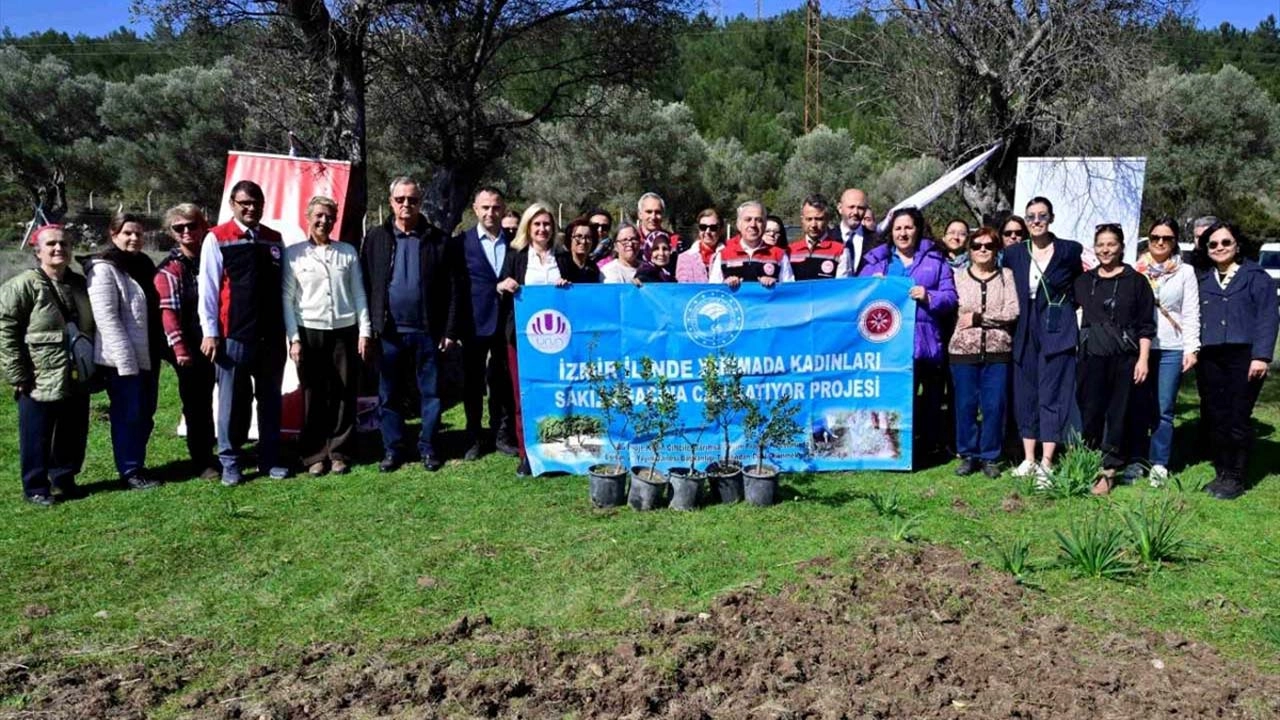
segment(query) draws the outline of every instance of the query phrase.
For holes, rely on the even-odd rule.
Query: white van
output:
[[[1266,243],[1261,246],[1259,257],[1259,263],[1273,279],[1275,279],[1280,286],[1280,243]],[[1278,288],[1278,294],[1280,294],[1280,288]]]

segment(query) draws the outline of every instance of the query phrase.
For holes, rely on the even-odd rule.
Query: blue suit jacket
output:
[[[451,239],[457,257],[462,258],[462,264],[466,271],[459,281],[464,286],[460,294],[469,311],[460,313],[460,319],[464,329],[464,337],[490,336],[498,332],[499,300],[496,287],[499,277],[490,264],[482,246],[477,228],[473,227]],[[499,236],[499,241],[505,245],[509,240],[505,232]]]
[[[1034,304],[1030,296],[1030,272],[1032,261],[1028,241],[1005,248],[1002,264],[1013,272],[1019,303],[1022,309],[1016,327],[1013,340],[1014,357],[1021,357],[1032,334],[1038,337],[1042,354],[1049,355],[1075,349],[1078,341],[1078,327],[1075,314],[1074,281],[1083,273],[1082,256],[1083,245],[1074,241],[1057,238],[1053,240],[1054,253],[1043,273],[1043,283],[1038,289]],[[1050,310],[1050,303],[1045,291],[1046,286],[1055,305],[1060,306],[1055,310]]]

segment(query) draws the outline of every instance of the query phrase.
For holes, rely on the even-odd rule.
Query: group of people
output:
[[[313,197],[306,208],[307,241],[285,247],[279,232],[262,224],[264,190],[248,180],[231,187],[229,221],[212,227],[194,204],[177,205],[163,216],[174,249],[157,267],[143,251],[144,220],[126,212],[112,218],[107,249],[81,260],[84,276],[71,270],[71,237],[57,224],[37,228],[29,238],[38,264],[0,287],[0,364],[17,397],[24,496],[40,506],[73,496],[85,452],[90,392],[107,390],[112,446],[119,480],[134,490],[156,486],[145,464],[163,360],[176,372],[193,474],[237,486],[251,465],[275,479],[292,473],[280,452],[281,387],[286,355],[297,364],[304,408],[297,454],[307,474],[347,473],[354,458],[357,390],[365,366],[377,370],[383,473],[416,459],[429,472],[443,466],[435,441],[442,406],[437,388],[441,353],[461,351],[467,461],[493,451],[521,457],[517,474],[529,474],[521,424],[514,299],[523,285],[668,282],[742,284],[867,277],[907,277],[915,306],[915,445],[920,455],[944,451],[960,456],[956,474],[1000,476],[1009,401],[1023,455],[1012,473],[1047,480],[1076,411],[1082,439],[1105,455],[1094,493],[1107,494],[1119,478],[1164,481],[1170,464],[1174,403],[1182,374],[1195,367],[1216,478],[1206,489],[1218,498],[1242,494],[1251,436],[1250,416],[1272,356],[1280,317],[1275,282],[1242,253],[1238,229],[1210,218],[1197,228],[1194,258],[1181,257],[1178,222],[1161,219],[1150,228],[1145,251],[1132,267],[1123,263],[1125,238],[1119,225],[1098,225],[1088,262],[1082,244],[1053,236],[1053,204],[1040,197],[992,228],[952,219],[936,241],[919,209],[897,209],[887,218],[887,239],[878,232],[864,192],[850,187],[834,207],[820,194],[807,197],[799,210],[803,237],[788,242],[784,222],[755,201],[736,208],[733,234],[716,208],[697,213],[695,238],[687,245],[664,227],[665,203],[655,192],[639,197],[634,224],[597,208],[557,229],[556,214],[539,202],[516,215],[497,188],[483,187],[474,195],[475,226],[451,238],[421,213],[422,187],[410,177],[397,177],[389,187],[390,218],[355,245],[331,240],[339,207],[330,197]],[[256,459],[244,453],[254,399],[259,433]],[[405,434],[407,418],[422,420],[416,441]]]

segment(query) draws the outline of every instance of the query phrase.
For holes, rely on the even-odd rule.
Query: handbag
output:
[[[89,336],[81,331],[78,323],[79,318],[74,309],[67,306],[46,273],[41,268],[39,271],[64,320],[65,330],[64,334],[66,347],[70,361],[71,380],[82,388],[93,390],[97,366],[94,359],[94,342]]]

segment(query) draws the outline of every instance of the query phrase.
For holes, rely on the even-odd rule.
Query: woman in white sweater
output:
[[[304,416],[299,448],[303,463],[313,477],[324,474],[326,461],[334,474],[346,474],[354,451],[357,391],[361,360],[367,360],[372,333],[361,267],[355,247],[329,239],[339,210],[336,201],[319,195],[310,200],[307,208],[308,240],[286,248],[282,282],[285,332],[290,343],[290,356],[296,364],[304,398]]]
[[[153,280],[156,266],[143,251],[144,224],[141,216],[118,212],[109,223],[111,245],[100,254],[82,259],[96,328],[94,356],[110,400],[109,415],[114,459],[121,481],[131,489],[147,489],[160,484],[146,475],[146,454],[157,403],[160,344],[151,337],[160,332],[159,303]]]
[[[1147,251],[1139,258],[1135,267],[1150,283],[1156,298],[1157,337],[1152,343],[1148,402],[1137,404],[1147,410],[1129,423],[1131,438],[1130,453],[1131,461],[1125,473],[1125,478],[1131,481],[1143,477],[1149,464],[1151,485],[1158,486],[1167,478],[1172,446],[1174,409],[1182,375],[1195,366],[1200,344],[1200,303],[1197,277],[1193,267],[1182,261],[1179,253],[1177,221],[1162,217],[1148,231]]]

